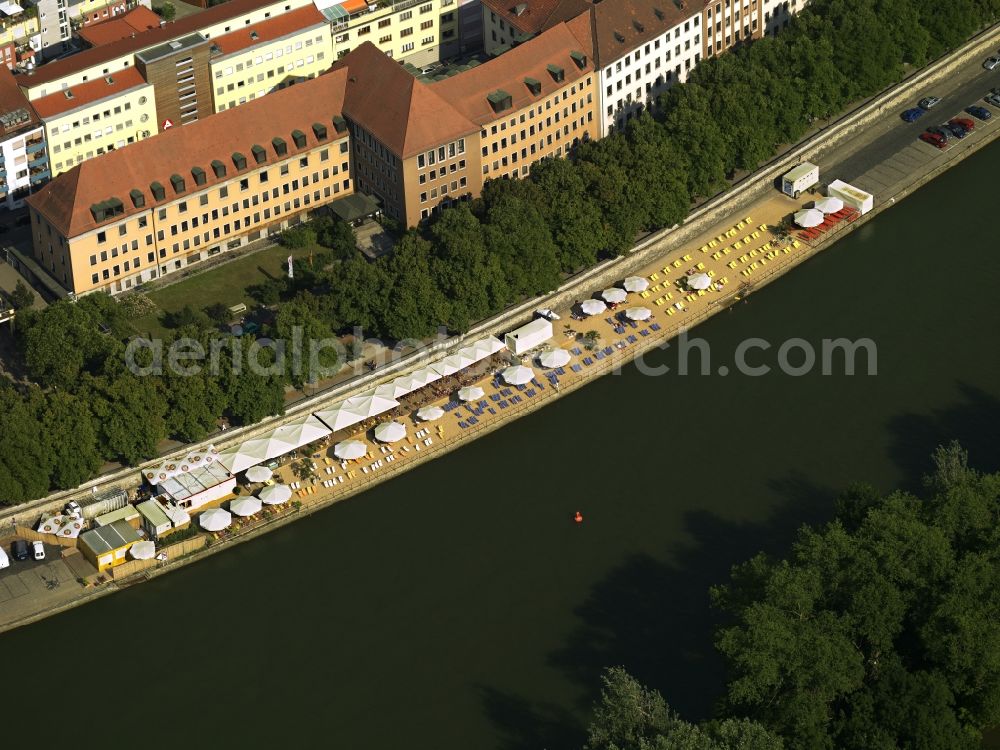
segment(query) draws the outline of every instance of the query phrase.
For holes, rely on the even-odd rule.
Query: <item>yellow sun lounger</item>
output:
[[[721,259],[722,255],[721,253],[717,252],[716,252],[712,254],[712,256],[713,260],[717,260]]]
[[[669,274],[671,270],[669,265],[665,266],[661,269],[661,270],[664,275],[665,276]]]
[[[743,222],[741,221],[736,224],[736,228],[740,230],[742,230],[744,227],[745,226]]]
[[[791,250],[787,247],[783,248],[783,254],[788,254],[790,251]]]
[[[715,275],[715,271],[713,270],[709,270],[707,273],[707,275],[711,278],[713,278]]]
[[[673,263],[674,268],[679,268],[683,265],[682,264],[680,260],[675,260]]]
[[[762,232],[767,231],[767,226],[766,224],[762,224],[757,228]]]
[[[755,231],[751,233],[751,237],[755,239],[759,238],[760,234],[760,232],[756,230]]]
[[[732,252],[732,248],[731,248],[727,246],[727,247],[723,249],[723,253],[728,255],[729,254]]]
[[[708,245],[703,245],[702,247],[701,245],[700,251],[703,253],[707,253],[709,248],[708,249]]]
[[[733,245],[734,250],[735,249],[741,249],[742,247],[742,242],[740,241],[736,241]]]
[[[705,266],[703,262],[700,262],[696,264],[696,268],[699,270],[704,270]]]
[[[668,308],[667,313],[668,316],[672,316],[675,314],[675,310],[671,307],[672,308]]]
[[[738,267],[738,263],[735,261],[730,261],[727,265],[729,268],[734,269]]]
[[[673,299],[673,295],[672,292],[668,292],[665,297],[668,301],[669,300]]]
[[[698,293],[697,293],[699,297],[704,296],[705,296],[706,292],[705,290],[698,290]]]
[[[645,299],[649,297],[650,296],[650,292],[648,291],[645,291],[641,292],[641,297]]]
[[[658,280],[659,278],[659,274],[654,272],[654,273],[650,275],[649,279],[654,282]]]
[[[744,221],[748,225],[752,223],[752,219],[749,216],[745,218]]]
[[[716,247],[718,245],[718,241],[715,239],[709,241],[708,245],[711,249],[712,248]]]
[[[798,249],[799,248],[801,244],[799,240],[794,240],[792,243],[792,247],[796,249]]]
[[[686,254],[682,256],[682,257],[684,261],[690,261],[692,260],[692,256],[690,254]]]

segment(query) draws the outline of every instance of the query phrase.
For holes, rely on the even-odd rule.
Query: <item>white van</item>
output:
[[[0,546],[0,569],[8,568],[10,564],[6,551]]]

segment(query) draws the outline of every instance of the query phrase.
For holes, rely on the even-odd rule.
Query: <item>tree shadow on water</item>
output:
[[[995,396],[967,383],[959,382],[958,387],[963,399],[944,408],[921,414],[911,412],[898,415],[891,419],[888,426],[891,440],[890,456],[904,474],[903,488],[913,491],[919,490],[922,477],[932,471],[930,457],[936,447],[957,439],[969,453],[970,465],[981,471],[995,471],[1000,469],[997,446],[1000,442],[1000,401]]]
[[[725,667],[714,647],[714,631],[722,622],[722,614],[710,606],[709,587],[727,582],[731,567],[762,551],[783,555],[802,524],[820,522],[831,517],[836,491],[816,486],[802,475],[794,474],[769,481],[768,490],[780,499],[768,517],[760,522],[729,521],[704,510],[692,511],[685,516],[686,531],[692,542],[683,548],[666,550],[662,559],[646,554],[634,554],[597,584],[576,611],[579,624],[564,646],[549,655],[550,662],[580,689],[581,701],[570,716],[558,708],[533,706],[520,699],[491,690],[483,691],[487,714],[510,741],[504,748],[580,748],[583,728],[574,717],[589,714],[590,707],[600,692],[600,674],[608,666],[621,665],[645,684],[661,691],[671,706],[689,720],[709,719],[725,688]]]
[[[502,733],[498,747],[502,750],[578,750],[586,740],[585,734],[576,717],[564,708],[550,703],[538,703],[495,688],[480,686],[479,690],[486,714]]]

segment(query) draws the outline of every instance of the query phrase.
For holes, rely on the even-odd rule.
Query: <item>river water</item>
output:
[[[643,376],[635,366],[600,380],[517,423],[341,505],[175,573],[1,637],[6,689],[1,713],[32,735],[52,737],[63,719],[69,728],[160,748],[219,734],[234,746],[285,740],[363,750],[406,747],[451,750],[578,747],[601,667],[619,663],[664,692],[672,706],[693,720],[707,716],[723,685],[722,665],[713,652],[707,588],[725,579],[730,566],[760,550],[784,550],[800,523],[828,518],[836,493],[855,479],[886,488],[915,485],[935,444],[958,437],[981,469],[1000,469],[1000,354],[998,350],[1000,259],[996,238],[994,177],[1000,170],[1000,146],[995,145],[940,178],[825,253],[695,331],[710,344],[714,371],[750,336],[778,344],[798,336],[819,349],[822,338],[871,338],[877,346],[877,375]],[[647,357],[649,364],[678,364],[670,349]],[[774,349],[753,355],[754,363],[775,363]],[[79,714],[93,718],[98,726],[84,730]],[[586,517],[580,526],[570,520],[578,508]]]

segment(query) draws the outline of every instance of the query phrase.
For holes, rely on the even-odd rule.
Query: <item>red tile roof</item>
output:
[[[212,43],[220,49],[223,56],[264,43],[272,41],[301,30],[314,26],[327,23],[326,18],[313,4],[287,12],[279,16],[213,39]]]
[[[405,159],[436,146],[478,131],[479,127],[441,97],[434,88],[418,81],[402,67],[368,41],[353,50],[336,65],[335,70],[348,69],[344,110],[346,115],[370,132],[392,151]]]
[[[484,6],[504,19],[514,28],[528,34],[537,34],[561,22],[568,21],[587,11],[591,4],[588,0],[481,0]],[[618,0],[604,0],[613,3]],[[668,3],[673,0],[663,0]]]
[[[15,132],[29,126],[39,125],[39,119],[34,109],[18,86],[12,73],[5,65],[0,64],[0,115],[10,114],[23,109],[27,117],[15,122],[12,127],[6,130],[0,124],[0,135],[5,135],[9,132]]]
[[[267,152],[267,165],[277,162],[271,138],[280,137],[286,142],[289,156],[315,147],[320,143],[311,126],[316,122],[327,128],[327,143],[342,137],[333,126],[333,118],[341,114],[347,69],[343,69],[279,91],[188,125],[169,129],[153,137],[85,161],[55,178],[27,200],[64,236],[71,238],[99,227],[89,208],[113,197],[123,202],[125,217],[157,205],[149,185],[156,180],[166,189],[165,203],[179,198],[169,180],[175,173],[184,177],[187,195],[238,175],[231,155],[237,151],[246,157],[248,170],[258,169],[251,151],[254,145],[261,145]],[[136,209],[130,196],[132,189],[142,191],[146,207]],[[206,185],[195,186],[192,167],[204,169]],[[214,159],[226,166],[226,176],[217,179],[211,166]],[[295,129],[306,135],[306,147],[297,149],[292,134]]]
[[[96,66],[122,56],[149,48],[198,31],[209,26],[272,4],[275,0],[230,0],[198,13],[168,23],[159,28],[140,33],[135,36],[86,50],[62,59],[40,66],[30,73],[18,76],[18,84],[25,88],[34,88],[87,68]]]
[[[122,39],[129,38],[136,34],[152,29],[159,28],[161,17],[145,6],[140,5],[129,12],[101,22],[80,28],[77,35],[93,47],[104,45]]]
[[[499,89],[511,95],[514,111],[549,96],[554,92],[594,71],[589,49],[569,29],[565,23],[560,23],[536,37],[481,65],[431,85],[434,91],[472,121],[483,125],[504,116],[495,112],[486,97]],[[525,82],[525,78],[533,78],[540,83],[540,94],[532,94]],[[548,68],[549,64],[563,69],[563,82],[556,82]],[[572,52],[584,53],[585,58],[582,68],[571,56]]]
[[[41,118],[47,118],[64,113],[146,84],[142,74],[135,68],[128,68],[121,71],[53,93],[31,102]],[[68,97],[66,93],[72,93],[72,98]]]

